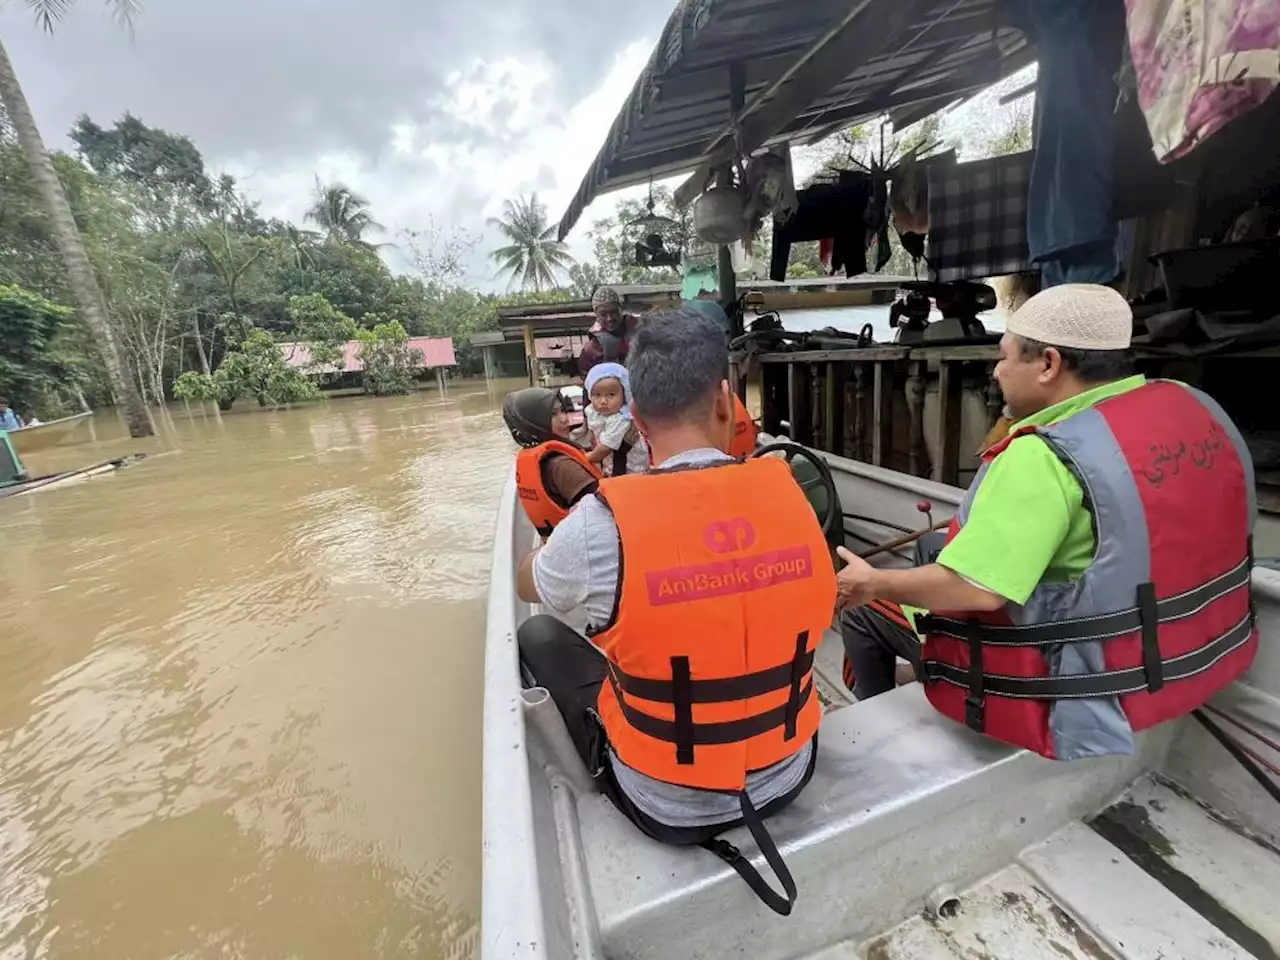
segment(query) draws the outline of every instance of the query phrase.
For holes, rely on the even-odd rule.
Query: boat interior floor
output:
[[[790,918],[771,913],[727,866],[704,850],[665,847],[642,836],[606,799],[543,766],[547,830],[568,896],[559,932],[581,958],[635,959],[725,957],[895,960],[941,958],[1154,958],[1280,957],[1280,916],[1267,902],[1280,887],[1280,858],[1271,847],[1216,818],[1149,772],[1159,768],[1177,724],[1141,735],[1137,755],[1064,765],[997,744],[940,718],[914,683],[864,703],[831,702],[821,730],[816,774],[805,792],[767,824],[798,884],[799,899]],[[830,633],[818,660],[819,687],[841,691],[837,636]],[[745,828],[726,834],[767,878],[771,876]]]

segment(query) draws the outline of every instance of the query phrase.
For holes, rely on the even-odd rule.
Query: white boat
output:
[[[90,411],[26,427],[9,434],[14,449],[21,456],[70,442],[78,442],[89,438],[88,425],[93,415]]]
[[[826,705],[815,777],[798,799],[768,823],[799,888],[799,898],[790,918],[773,914],[724,863],[702,850],[666,847],[644,837],[593,788],[546,690],[522,688],[515,631],[531,610],[516,597],[513,571],[536,537],[517,501],[512,479],[500,507],[490,589],[485,672],[482,953],[483,960],[689,960],[724,957],[823,960],[1042,960],[1274,958],[1280,956],[1280,805],[1195,718],[1174,722],[1140,735],[1136,755],[1059,764],[979,736],[932,710],[917,683],[857,704],[840,683],[840,640],[829,632],[814,669]],[[1218,725],[1268,764],[1280,763],[1280,574],[1256,568],[1253,582],[1263,644],[1251,672],[1212,701]],[[845,509],[907,528],[921,527],[915,503],[926,497],[943,519],[960,503],[959,489],[827,455]],[[725,835],[767,876],[766,866],[744,828]],[[885,528],[852,521],[846,529],[857,537],[887,541]]]

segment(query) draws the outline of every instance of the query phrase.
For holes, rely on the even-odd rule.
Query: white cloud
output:
[[[423,226],[429,217],[438,226],[457,226],[480,238],[469,279],[484,286],[499,287],[483,257],[497,241],[485,220],[501,213],[503,201],[536,191],[555,221],[570,201],[646,61],[653,42],[648,38],[633,42],[616,55],[600,86],[565,111],[556,108],[557,69],[541,55],[474,61],[467,69],[452,72],[431,102],[432,114],[445,117],[454,136],[434,136],[434,124],[403,120],[390,125],[381,149],[361,153],[353,149],[322,154],[310,163],[281,168],[252,155],[232,159],[224,165],[261,204],[262,215],[301,221],[312,195],[315,180],[343,182],[369,199],[376,217],[392,231]],[[627,191],[596,203],[570,239],[571,250],[580,258],[590,255],[586,232],[592,219],[608,215]],[[394,252],[388,252],[389,263],[402,266]]]

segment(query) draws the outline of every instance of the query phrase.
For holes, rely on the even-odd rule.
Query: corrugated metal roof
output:
[[[811,142],[868,117],[899,110],[916,120],[1029,64],[1035,57],[1021,31],[999,20],[1000,0],[680,0],[638,81],[559,225],[562,240],[591,202],[603,192],[694,169],[732,149],[736,138],[747,152],[780,142]],[[741,76],[743,109],[733,118],[732,73]]]
[[[417,337],[408,339],[407,346],[422,353],[422,368],[453,366],[456,362],[452,337]],[[307,367],[311,362],[310,350],[307,344],[298,342],[286,342],[277,344],[288,365],[295,368]],[[341,372],[334,366],[317,371],[327,373],[349,373],[361,371],[364,367],[359,355],[360,341],[347,341],[343,346],[343,358]]]

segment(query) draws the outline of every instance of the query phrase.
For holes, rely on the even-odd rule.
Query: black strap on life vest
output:
[[[985,729],[985,703],[986,677],[984,673],[984,664],[983,645],[980,639],[970,639],[969,644],[969,667],[967,673],[968,694],[965,700],[966,714],[966,725],[978,733],[983,733]]]
[[[995,625],[928,614],[917,615],[917,627],[922,633],[950,637],[965,641],[977,638],[987,645],[1016,647],[1091,641],[1105,641],[1143,630],[1145,613],[1149,622],[1152,612],[1149,605],[1144,606],[1141,586],[1135,606],[1115,613],[1034,624]],[[1155,624],[1174,622],[1195,614],[1216,600],[1240,589],[1248,589],[1251,579],[1251,558],[1246,556],[1237,567],[1199,586],[1172,597],[1155,602]]]
[[[807,649],[809,632],[805,630],[797,634],[795,651],[791,664],[790,689],[784,717],[784,740],[793,740],[797,734],[797,724],[800,707],[800,697],[804,675],[807,672],[803,665],[807,657]],[[808,656],[809,662],[812,663],[812,657]]]
[[[684,723],[668,721],[644,712],[627,702],[612,673],[607,672],[622,714],[631,726],[645,735],[680,746],[689,743],[695,746],[721,745],[741,742],[785,726],[788,710],[792,708],[790,701],[776,708],[738,720],[713,723]],[[799,692],[799,709],[803,709],[813,695],[813,682],[811,677]],[[692,718],[691,703],[704,701],[690,700],[688,717]],[[680,716],[682,704],[677,704],[676,716]],[[692,686],[700,681],[689,681]]]
[[[1023,699],[1050,700],[1113,697],[1136,693],[1149,689],[1150,670],[1146,664],[1137,667],[1096,673],[1046,677],[1022,677],[982,674],[981,694]],[[1164,683],[1186,679],[1207,671],[1223,658],[1248,642],[1256,626],[1251,612],[1229,631],[1188,653],[1160,661],[1156,672]],[[943,681],[969,689],[973,698],[973,671],[937,660],[925,660],[920,667],[927,681]]]
[[[806,649],[809,636],[808,631],[801,631],[797,637],[798,658],[768,669],[749,674],[726,678],[691,680],[689,693],[692,703],[719,703],[758,697],[789,686],[796,670],[802,678],[813,668],[814,654]],[[670,681],[631,676],[610,661],[607,665],[608,675],[615,688],[635,698],[662,703],[675,703],[674,684]]]
[[[1137,592],[1143,661],[1147,690],[1152,693],[1159,691],[1164,685],[1162,669],[1162,663],[1158,637],[1159,613],[1154,583],[1149,582],[1138,585]]]
[[[798,891],[793,877],[745,790],[738,794],[742,818],[772,871],[782,885],[785,896],[775,892],[735,845],[719,837],[704,842],[700,845],[722,859],[743,879],[762,902],[780,916],[789,916],[797,899]]]

